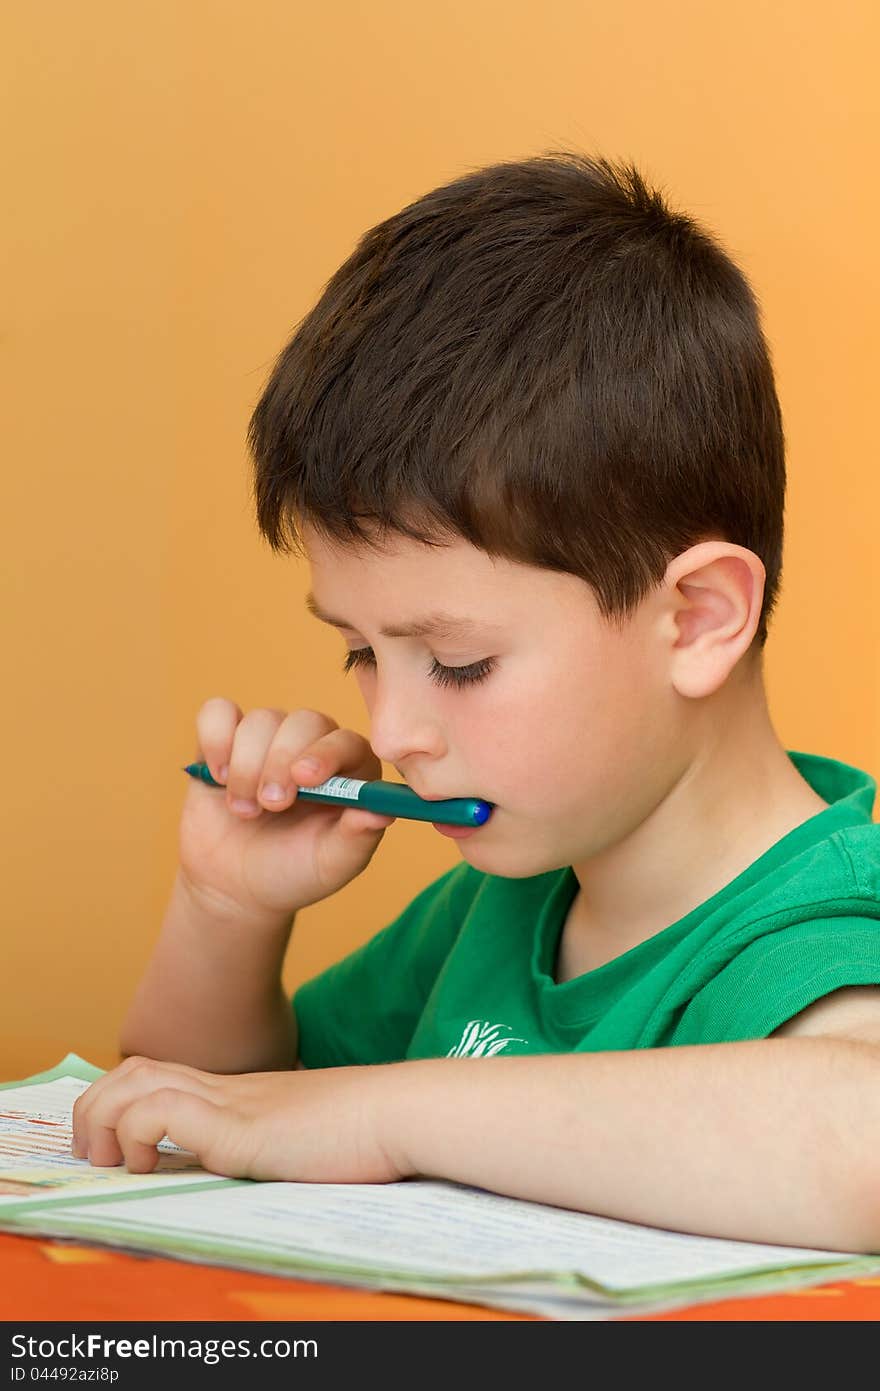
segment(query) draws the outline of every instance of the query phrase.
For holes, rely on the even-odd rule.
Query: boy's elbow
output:
[[[872,1204],[864,1204],[861,1211],[847,1226],[847,1230],[843,1231],[834,1246],[836,1250],[864,1255],[875,1255],[880,1257],[880,1213],[876,1196]]]
[[[828,1194],[826,1211],[833,1204],[840,1227],[832,1248],[841,1251],[880,1256],[880,1176],[878,1172],[877,1147],[860,1141],[858,1154],[851,1153],[846,1146],[841,1145],[836,1152],[833,1172],[827,1174],[822,1187]]]
[[[840,1249],[880,1256],[880,1175],[878,1171],[877,1150],[871,1155],[865,1156],[865,1166],[868,1170],[867,1178],[863,1177],[854,1200],[855,1213],[850,1223],[852,1241],[842,1244]]]
[[[858,1093],[864,1099],[871,1098],[872,1104],[851,1119],[849,1129],[853,1145],[858,1145],[858,1154],[848,1155],[846,1145],[839,1146],[835,1167],[840,1171],[854,1176],[851,1186],[856,1191],[851,1195],[855,1212],[852,1224],[853,1243],[842,1249],[880,1256],[880,1146],[880,1044],[873,1039],[869,1044],[870,1068]]]

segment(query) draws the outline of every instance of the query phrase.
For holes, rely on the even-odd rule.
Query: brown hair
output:
[[[279,355],[248,426],[258,527],[275,551],[302,553],[297,518],[336,543],[373,544],[358,518],[378,524],[377,545],[389,530],[435,546],[457,535],[491,555],[580,576],[591,586],[605,620],[622,624],[664,574],[671,559],[702,539],[721,538],[754,551],[766,568],[766,584],[755,642],[762,650],[781,578],[785,473],[783,424],[757,301],[745,276],[710,234],[689,217],[671,211],[631,164],[562,151],[476,170],[431,191],[365,233]]]

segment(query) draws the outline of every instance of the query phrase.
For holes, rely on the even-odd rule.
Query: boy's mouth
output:
[[[467,837],[482,829],[478,826],[468,826],[454,825],[446,823],[430,823],[438,832],[451,838],[458,839]]]

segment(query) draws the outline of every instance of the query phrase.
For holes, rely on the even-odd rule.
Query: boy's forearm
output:
[[[880,1251],[880,1185],[876,1178],[880,1148],[880,1049],[869,1043],[814,1037],[599,1053],[412,1061],[386,1067],[383,1113],[387,1149],[406,1175],[444,1178],[508,1195],[643,1224],[717,1237],[849,1251]]]
[[[294,1013],[281,985],[281,971],[294,917],[274,924],[252,924],[233,921],[192,898],[178,872],[155,950],[139,983],[120,1032],[120,1050],[124,1055],[139,1054],[219,1073],[266,1071],[294,1068],[297,1058],[297,1028]]]

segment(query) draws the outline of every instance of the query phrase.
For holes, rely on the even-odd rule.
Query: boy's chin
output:
[[[531,877],[564,867],[550,849],[545,847],[543,855],[534,847],[518,845],[512,837],[506,844],[505,838],[489,839],[474,835],[453,843],[460,857],[476,870],[501,877],[517,879]]]

